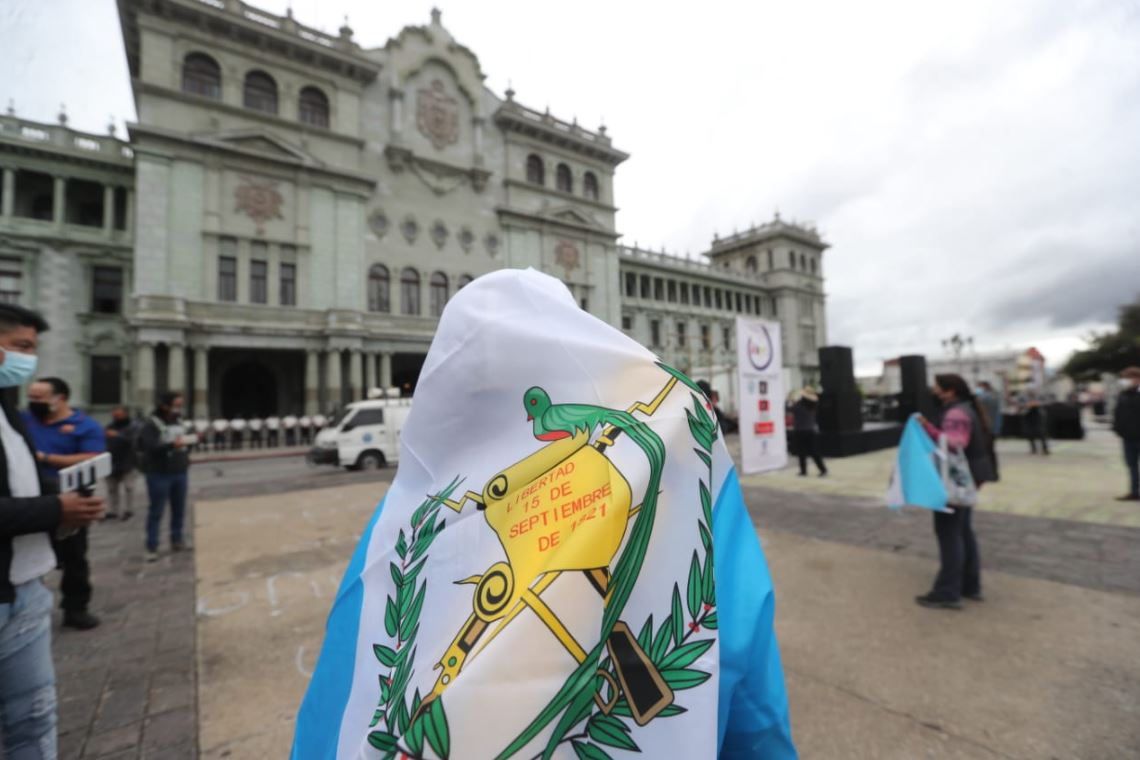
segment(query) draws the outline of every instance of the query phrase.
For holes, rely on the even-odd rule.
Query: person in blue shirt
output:
[[[58,481],[60,470],[94,457],[106,450],[104,430],[97,422],[69,405],[70,389],[66,382],[57,377],[45,377],[33,382],[28,391],[28,409],[22,416],[36,448],[36,459],[45,481]],[[63,573],[61,583],[63,626],[87,631],[99,625],[99,619],[88,611],[92,591],[87,553],[87,527],[82,528],[66,538],[53,540],[57,561]]]

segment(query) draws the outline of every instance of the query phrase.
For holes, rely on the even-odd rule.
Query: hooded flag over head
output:
[[[710,405],[696,385],[619,331],[581,310],[560,281],[530,270],[503,270],[479,278],[459,292],[447,307],[423,367],[401,442],[398,475],[358,544],[330,613],[323,649],[297,720],[292,757],[302,760],[364,758],[608,758],[640,751],[643,757],[794,757],[777,646],[773,638],[771,581]]]

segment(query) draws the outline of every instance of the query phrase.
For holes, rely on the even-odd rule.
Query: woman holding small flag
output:
[[[916,597],[916,602],[923,607],[943,609],[961,609],[961,597],[979,602],[983,600],[980,579],[980,559],[975,535],[972,526],[972,506],[950,503],[947,512],[935,511],[934,528],[939,543],[940,569],[930,593]],[[991,428],[984,410],[964,379],[956,374],[938,374],[931,392],[942,404],[941,417],[937,424],[920,417],[925,430],[936,441],[943,437],[949,448],[962,452],[968,462],[970,473],[976,486],[996,480],[990,453]]]

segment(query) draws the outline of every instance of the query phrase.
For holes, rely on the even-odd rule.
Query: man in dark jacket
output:
[[[181,422],[183,399],[180,394],[169,392],[163,394],[155,411],[143,425],[137,438],[142,470],[146,477],[149,501],[146,529],[146,562],[156,561],[162,517],[168,500],[171,507],[170,531],[172,551],[178,552],[190,548],[183,535],[187,493],[189,457],[187,445],[189,440]]]
[[[108,518],[120,517],[120,505],[122,505],[121,519],[128,520],[133,514],[133,503],[136,480],[137,458],[135,449],[140,423],[132,418],[125,407],[119,406],[112,410],[112,421],[105,429],[107,451],[112,455],[112,471],[106,480],[109,502]]]
[[[1113,431],[1122,438],[1124,456],[1130,475],[1130,492],[1116,500],[1123,501],[1140,501],[1140,367],[1129,367],[1121,372],[1122,389],[1117,400],[1114,416]]]
[[[39,335],[49,327],[39,314],[12,304],[0,304],[0,395],[0,734],[3,738],[3,757],[55,756],[56,744],[56,703],[51,648],[51,621],[52,595],[41,579],[56,566],[49,536],[58,532],[69,533],[102,517],[103,499],[71,493],[51,495],[34,458],[35,448],[16,409],[16,389],[32,379],[35,371]]]

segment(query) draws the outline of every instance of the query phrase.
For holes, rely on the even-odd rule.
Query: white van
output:
[[[310,464],[326,464],[353,469],[375,470],[399,459],[399,435],[411,409],[411,399],[379,399],[351,403],[317,434],[314,445],[307,456]]]

